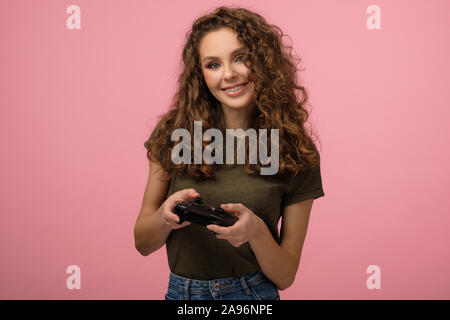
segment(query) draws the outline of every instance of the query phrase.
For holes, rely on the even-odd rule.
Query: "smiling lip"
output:
[[[223,89],[222,89],[226,95],[231,96],[229,97],[234,97],[239,96],[246,90],[249,85],[249,82],[245,83],[242,88],[237,91],[230,92]],[[238,86],[240,86],[239,84]],[[234,87],[236,87],[235,85]]]
[[[240,84],[239,84],[227,87],[223,88],[222,90],[230,89],[241,85],[245,85],[247,83],[242,83]]]

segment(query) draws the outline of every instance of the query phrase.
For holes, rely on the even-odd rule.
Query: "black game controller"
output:
[[[195,198],[189,201],[183,202],[179,202],[173,210],[174,213],[178,215],[180,219],[179,224],[180,224],[184,221],[188,221],[205,226],[212,224],[221,226],[226,227],[233,225],[239,219],[231,213],[227,212],[220,208],[215,208],[210,206],[203,203],[201,198]]]

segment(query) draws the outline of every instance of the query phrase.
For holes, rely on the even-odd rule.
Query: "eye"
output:
[[[212,63],[206,66],[208,67],[206,68],[211,69],[216,69],[212,67],[213,65],[217,65],[217,63]]]
[[[208,67],[205,68],[212,69],[216,69],[216,68],[212,66],[214,65],[218,65],[218,63],[212,63],[206,66]],[[239,58],[243,58],[239,61],[243,61],[244,56],[243,55],[239,55],[236,59],[237,61]]]

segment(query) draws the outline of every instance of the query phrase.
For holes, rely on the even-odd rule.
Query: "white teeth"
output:
[[[229,89],[225,89],[225,91],[230,92],[234,92],[239,90],[244,87],[244,85],[240,85],[240,86]]]

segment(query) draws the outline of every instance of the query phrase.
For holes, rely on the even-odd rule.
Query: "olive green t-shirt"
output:
[[[278,222],[283,213],[284,207],[304,200],[315,199],[324,196],[320,168],[303,171],[295,176],[249,174],[244,171],[244,165],[236,164],[231,166],[219,166],[215,173],[215,178],[201,181],[196,181],[193,177],[176,175],[170,182],[170,186],[166,198],[177,191],[190,188],[194,188],[200,195],[204,203],[216,207],[226,203],[241,203],[250,210],[264,220],[274,239],[279,243]],[[169,266],[171,272],[182,277],[200,280],[209,280],[221,278],[238,277],[261,269],[248,242],[236,248],[226,240],[218,239],[207,228],[192,223],[191,225],[171,231],[166,242],[166,247]],[[147,141],[144,145],[148,149]]]

